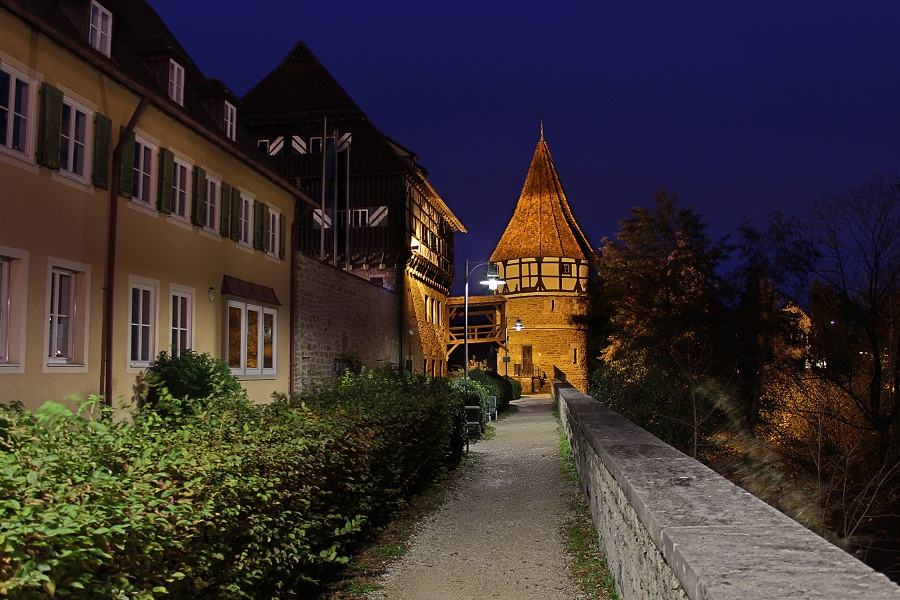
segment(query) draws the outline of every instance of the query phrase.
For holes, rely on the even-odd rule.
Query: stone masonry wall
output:
[[[346,358],[351,357],[367,368],[399,365],[399,326],[400,296],[395,292],[389,291],[356,276],[297,253],[295,263],[295,297],[293,301],[297,318],[294,335],[293,363],[295,391],[309,385],[327,382],[340,374],[346,365]]]
[[[690,457],[684,455],[595,400],[566,384],[554,382],[553,389],[597,531],[619,594],[623,600],[643,599],[712,600],[769,600],[773,598],[900,600],[900,588],[888,579]]]

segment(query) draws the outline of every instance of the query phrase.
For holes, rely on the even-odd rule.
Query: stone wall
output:
[[[715,600],[769,600],[773,598],[864,599],[900,599],[900,588],[888,579],[695,460],[678,451],[570,385],[554,382],[553,390],[603,548],[622,600],[642,599]]]
[[[585,392],[587,384],[585,366],[586,338],[583,330],[571,323],[571,317],[581,311],[581,302],[576,295],[537,293],[528,295],[510,294],[506,296],[506,314],[509,327],[509,354],[511,359],[509,369],[511,376],[515,371],[515,365],[522,363],[522,346],[532,345],[532,358],[534,365],[546,373],[548,380],[553,378],[555,366],[564,372],[568,383]],[[517,318],[521,319],[525,328],[518,332],[511,328]],[[530,378],[520,378],[524,390],[529,390],[531,385]]]
[[[327,382],[342,373],[348,358],[352,357],[368,368],[399,366],[400,298],[398,293],[387,290],[340,269],[297,253],[295,263],[295,296],[293,300],[296,317],[293,348],[294,391],[313,384]]]

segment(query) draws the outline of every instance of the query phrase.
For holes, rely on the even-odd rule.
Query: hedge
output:
[[[265,405],[252,405],[244,396],[212,397],[179,411],[180,399],[165,397],[166,411],[140,410],[131,421],[115,422],[98,397],[72,411],[53,402],[32,413],[2,406],[0,413],[0,596],[19,598],[275,598],[300,597],[341,564],[373,523],[385,520],[405,497],[458,458],[459,401],[444,382],[385,374],[346,376],[337,386]]]

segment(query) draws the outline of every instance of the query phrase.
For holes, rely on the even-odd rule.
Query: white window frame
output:
[[[353,209],[352,214],[352,227],[368,227],[368,209]]]
[[[221,216],[219,213],[221,206],[221,195],[222,185],[220,180],[207,174],[206,179],[206,192],[204,202],[204,220],[203,227],[205,231],[218,235],[220,232],[219,224]]]
[[[155,359],[157,349],[158,301],[159,281],[132,276],[129,282],[128,307],[128,364],[130,369],[143,369],[152,365]],[[136,315],[134,294],[135,290],[139,292],[139,305],[140,313]],[[149,304],[147,311],[143,310],[145,304]],[[143,347],[146,340],[145,353]],[[136,342],[138,347],[133,347]]]
[[[91,5],[89,44],[95,49],[109,58],[111,52],[112,13],[94,0]]]
[[[186,349],[193,349],[194,315],[194,301],[195,293],[194,288],[179,286],[172,284],[170,288],[170,349],[172,356],[178,356]],[[176,306],[176,298],[178,303]]]
[[[88,183],[89,161],[91,154],[91,141],[92,111],[64,96],[62,109],[63,113],[60,134],[60,173],[84,183]],[[79,114],[83,125],[83,130],[78,132],[76,126]],[[65,124],[67,110],[70,116],[68,126]],[[80,161],[76,160],[80,153]],[[80,132],[80,140],[78,136]]]
[[[168,94],[169,98],[183,107],[184,95],[185,73],[184,67],[173,59],[170,58],[168,72]]]
[[[239,299],[228,299],[226,307],[226,319],[224,339],[225,343],[225,360],[234,376],[244,379],[276,379],[277,372],[278,311],[272,308]],[[249,314],[255,314],[257,319],[256,358],[255,366],[250,363],[249,353],[250,345]],[[271,320],[272,324],[271,328],[272,338],[268,343],[271,347],[271,366],[266,366],[266,320]],[[232,323],[233,311],[240,319],[238,334],[239,340],[232,340]],[[235,355],[231,353],[233,341],[239,342],[239,354]]]
[[[87,363],[90,323],[90,265],[49,256],[46,283],[45,327],[43,348],[45,373],[71,372],[76,373],[87,372]],[[58,284],[60,276],[69,276],[68,284],[71,297],[64,308],[68,313],[68,340],[65,348],[58,348],[59,306]]]
[[[0,373],[24,373],[25,361],[25,354],[27,298],[27,280],[29,269],[29,252],[14,248],[0,246],[0,285],[0,335]]]
[[[0,152],[31,162],[34,145],[34,134],[32,120],[35,113],[35,95],[36,83],[33,78],[28,77],[4,63],[0,63],[0,72],[9,77],[9,95],[5,98],[0,98],[0,126],[5,126],[6,133],[0,140]],[[14,146],[15,134],[18,125],[19,135],[18,143]],[[18,96],[19,83],[24,87],[22,96]]]
[[[57,267],[52,267],[51,274],[49,324],[49,333],[47,341],[47,359],[49,364],[72,364],[75,358],[74,353],[77,321],[76,316],[77,273],[70,270]],[[65,332],[64,348],[59,344],[60,330]],[[66,298],[61,294],[62,290],[67,290]],[[66,319],[63,324],[60,319]]]
[[[132,192],[132,200],[142,206],[153,207],[156,189],[157,157],[157,146],[141,137],[135,135],[134,150]]]
[[[254,216],[253,203],[253,198],[242,193],[240,193],[240,200],[238,226],[238,241],[241,245],[248,246],[252,246],[253,240],[253,220]]]
[[[266,251],[268,255],[277,258],[279,257],[280,235],[280,221],[282,217],[281,213],[267,205],[267,216],[269,225],[268,230],[268,239],[265,240],[266,246]]]
[[[223,127],[226,137],[232,140],[236,140],[237,109],[234,105],[227,101],[224,101],[224,116]]]
[[[170,216],[189,223],[191,208],[189,198],[189,190],[191,190],[192,166],[186,162],[176,157],[173,160],[173,171],[171,195],[171,212]]]
[[[11,300],[10,276],[12,260],[4,256],[0,256],[0,363],[6,364],[10,362],[9,335],[10,318],[9,316]]]

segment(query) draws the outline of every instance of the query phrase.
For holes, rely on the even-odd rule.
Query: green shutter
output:
[[[104,190],[109,190],[109,161],[112,123],[111,119],[99,113],[95,113],[95,119],[92,182],[94,186]]]
[[[207,189],[206,184],[206,174],[205,170],[195,164],[193,171],[193,179],[192,202],[191,220],[193,224],[202,227],[205,221],[205,212],[206,206],[205,202]]]
[[[230,214],[231,200],[231,187],[228,183],[222,182],[220,194],[221,195],[220,208],[220,235],[224,237],[230,237],[230,228],[231,218]]]
[[[237,242],[239,240],[240,226],[241,196],[240,190],[233,186],[231,190],[230,233],[229,238]]]
[[[265,204],[258,200],[254,200],[254,208],[253,238],[252,242],[253,248],[260,250],[263,249],[263,225],[265,208]]]
[[[135,133],[131,130],[121,143],[122,148],[119,178],[119,187],[118,194],[125,198],[132,198],[132,192],[134,172]],[[124,126],[120,131],[120,137],[124,131]]]
[[[283,259],[285,258],[286,240],[286,230],[285,217],[286,215],[282,213],[279,217],[278,221],[279,225],[279,258]]]
[[[174,154],[169,150],[165,148],[161,148],[159,152],[159,165],[157,210],[165,214],[171,214],[172,195],[172,191],[174,175]]]
[[[58,89],[44,81],[41,86],[41,115],[39,127],[39,134],[37,160],[39,164],[56,171],[60,169],[60,145],[63,93]]]

